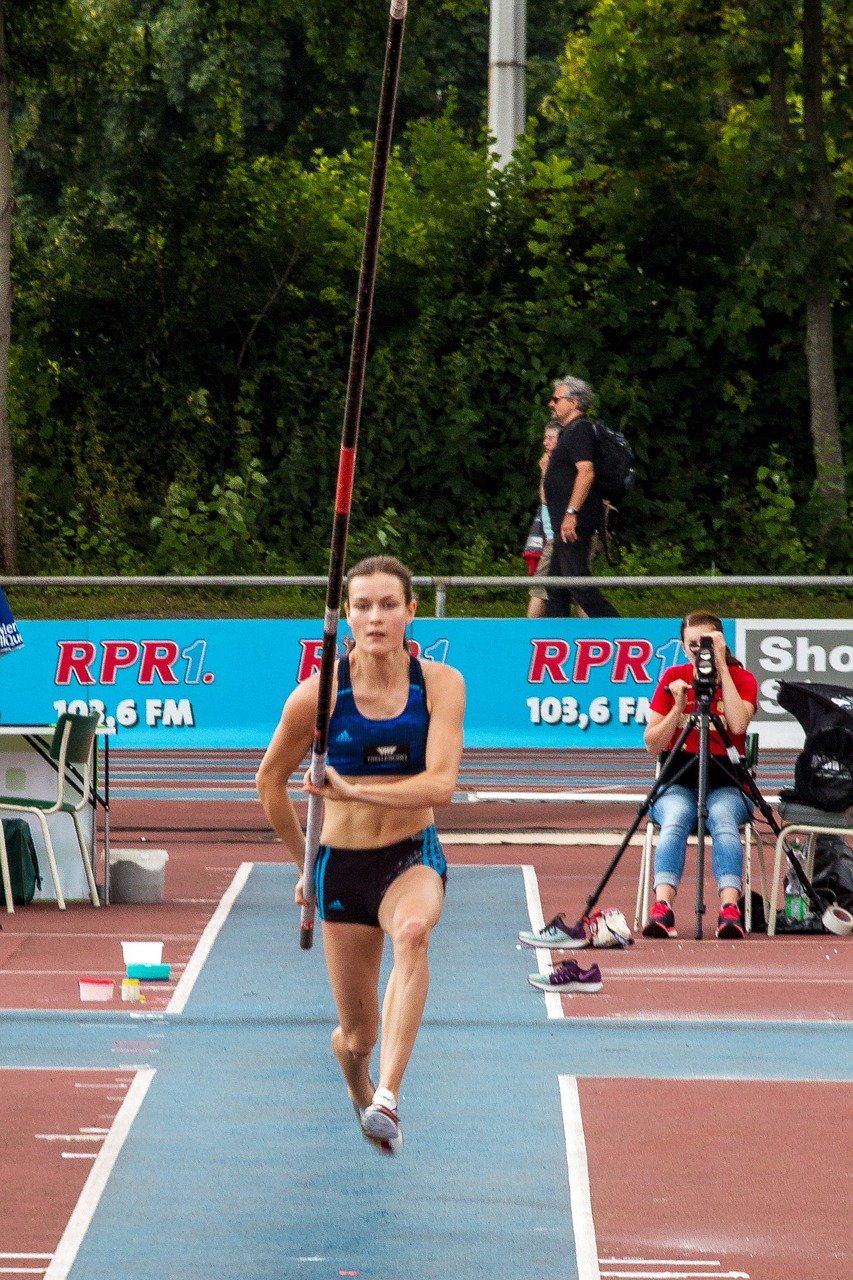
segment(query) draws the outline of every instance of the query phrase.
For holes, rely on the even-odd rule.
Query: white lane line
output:
[[[156,1073],[153,1068],[143,1068],[138,1071],[118,1112],[109,1134],[99,1152],[45,1275],[47,1280],[66,1280],[98,1205],[120,1152]]]
[[[629,1276],[635,1276],[639,1280],[749,1280],[749,1271],[601,1271],[602,1280],[609,1276],[613,1280],[629,1280]]]
[[[679,1259],[639,1258],[599,1257],[599,1265],[653,1266],[693,1266],[718,1267],[722,1266],[722,1262],[718,1260],[704,1259],[700,1261],[688,1259]]]
[[[97,1160],[97,1153],[67,1152],[61,1152],[61,1158],[68,1159]]]
[[[105,1083],[89,1083],[75,1082],[74,1088],[82,1089],[86,1088],[97,1089],[112,1089],[116,1088],[125,1089],[129,1086],[125,1082],[117,1080]]]
[[[224,924],[233,905],[246,883],[253,866],[251,862],[243,862],[234,875],[230,885],[221,898],[219,905],[205,928],[181,977],[166,1007],[165,1013],[178,1014],[182,1013],[221,928]]]
[[[72,1142],[99,1142],[103,1141],[102,1133],[95,1134],[89,1133],[79,1133],[77,1134],[34,1134],[35,1139],[51,1142],[55,1141]]]
[[[528,913],[532,930],[538,932],[544,927],[544,918],[535,867],[529,864],[522,864],[522,869]],[[564,1019],[562,1002],[559,993],[553,992],[545,992],[544,999],[547,1017],[551,1019]],[[535,948],[534,952],[539,974],[548,974],[552,965],[552,959],[550,951],[544,948]]]
[[[559,1084],[565,1136],[571,1213],[577,1263],[578,1280],[601,1280],[591,1201],[586,1145],[581,1113],[577,1079],[573,1076],[559,1075]]]

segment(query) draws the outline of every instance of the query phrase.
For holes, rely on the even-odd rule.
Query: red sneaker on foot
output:
[[[671,907],[665,901],[656,901],[652,907],[649,921],[642,931],[644,937],[674,938],[678,936],[676,931],[674,913]]]
[[[719,914],[716,937],[720,939],[739,939],[745,937],[745,931],[740,910],[736,903],[728,903],[723,905]]]

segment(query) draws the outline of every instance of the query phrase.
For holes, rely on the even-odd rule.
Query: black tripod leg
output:
[[[687,765],[682,765],[681,749],[695,723],[694,718],[690,717],[652,787],[638,810],[634,820],[610,862],[596,888],[587,900],[584,911],[584,916],[588,916],[600,898],[630,841],[658,797],[678,777],[680,765],[682,769]],[[583,917],[576,924],[581,925]]]
[[[700,709],[699,720],[698,786],[697,803],[697,864],[695,940],[701,940],[703,936],[703,925],[702,918],[705,912],[704,893],[705,840],[707,814],[708,772],[709,748],[709,722],[707,709]]]
[[[778,837],[782,829],[774,813],[767,803],[750,772],[745,767],[726,727],[718,715],[712,712],[711,718],[727,749],[728,762],[733,771],[733,782],[739,787],[746,798],[752,800],[770,826],[774,834]],[[786,856],[808,899],[818,917],[822,917],[827,904],[823,903],[807,876],[804,868],[791,850],[785,848]]]

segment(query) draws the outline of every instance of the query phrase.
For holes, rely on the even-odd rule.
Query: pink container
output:
[[[78,981],[81,1002],[108,1002],[113,998],[115,985],[113,979],[93,978],[81,978]]]

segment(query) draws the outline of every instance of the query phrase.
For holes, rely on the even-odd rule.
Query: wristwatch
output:
[[[570,506],[566,510],[566,515],[575,516],[578,514],[576,509]]]

